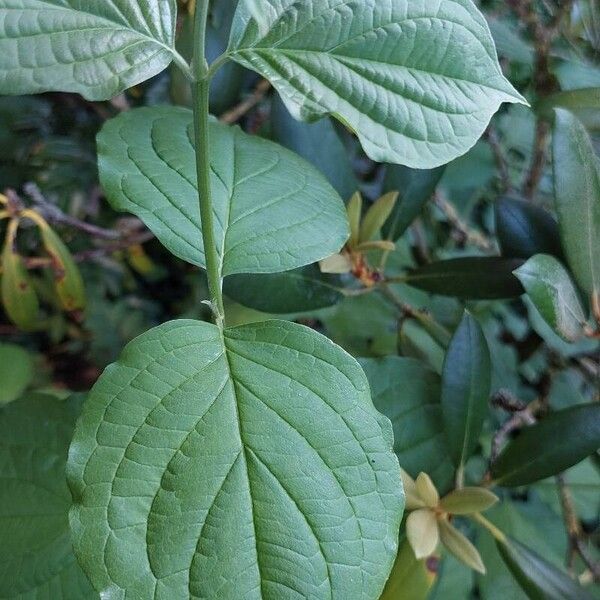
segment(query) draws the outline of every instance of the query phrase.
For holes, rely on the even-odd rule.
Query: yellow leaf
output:
[[[486,570],[480,555],[478,551],[469,540],[448,521],[442,518],[439,522],[439,533],[441,541],[445,548],[464,564],[482,574],[485,574]]]
[[[435,550],[439,541],[439,536],[438,521],[435,514],[430,509],[419,509],[409,514],[406,523],[406,527],[407,537],[414,552],[416,557],[420,559],[430,556]]]
[[[363,201],[360,192],[356,192],[347,204],[347,211],[351,234],[347,245],[351,248],[355,248],[359,242],[360,230],[360,224],[362,213],[362,207]]]
[[[343,274],[351,272],[352,268],[352,264],[350,258],[344,254],[336,254],[319,262],[321,273],[338,274]]]
[[[440,501],[440,507],[445,511],[452,514],[466,515],[485,511],[499,501],[498,497],[490,491],[484,488],[476,487],[466,487],[452,492],[451,492]]]
[[[438,506],[440,499],[438,491],[430,478],[427,474],[422,472],[417,478],[416,483],[416,487],[419,494],[426,506],[433,508]]]
[[[359,242],[363,243],[371,240],[385,223],[391,214],[399,196],[399,192],[390,192],[378,199],[370,208],[364,218],[360,231]]]
[[[420,508],[424,508],[425,504],[419,495],[415,482],[409,474],[401,468],[401,474],[405,495],[405,506],[407,510],[414,510]]]

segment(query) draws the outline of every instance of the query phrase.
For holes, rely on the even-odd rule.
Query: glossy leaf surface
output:
[[[119,362],[109,367],[91,392],[71,446],[68,475],[74,498],[71,520],[74,544],[79,560],[99,591],[128,598],[276,598],[289,596],[319,598],[378,598],[395,558],[403,500],[398,462],[392,451],[391,424],[374,410],[369,394],[368,383],[358,363],[324,337],[307,328],[287,322],[273,321],[221,331],[214,325],[192,321],[173,321],[150,331],[128,344]]]
[[[451,341],[444,361],[441,399],[444,430],[449,443],[449,448],[455,466],[463,465],[473,452],[478,442],[488,410],[491,381],[491,360],[486,340],[480,325],[469,313],[465,314]]]
[[[600,448],[600,403],[580,405],[552,413],[536,424],[522,430],[518,437],[509,443],[492,466],[492,474],[498,485],[512,487],[526,485],[560,473],[578,463],[595,452]]]
[[[600,162],[596,156],[591,140],[583,125],[574,115],[563,109],[557,109],[553,150],[555,199],[563,245],[569,264],[580,286],[591,298],[593,294],[600,298]]]
[[[533,303],[543,318],[553,330],[565,340],[572,342],[580,339],[583,335],[583,328],[586,322],[584,310],[577,290],[567,270],[557,259],[550,255],[540,254],[532,258],[515,272]]]
[[[318,3],[287,0],[241,0],[235,15],[228,53],[231,58],[260,73],[274,84],[292,114],[302,120],[314,120],[327,114],[334,115],[357,133],[368,155],[377,161],[399,163],[418,168],[432,168],[448,162],[472,147],[501,103],[524,101],[502,75],[491,34],[484,18],[470,0],[442,0],[438,2],[415,2],[408,0],[324,0]]]
[[[496,231],[503,256],[511,258],[519,258],[528,259],[537,254],[549,254],[562,259],[562,252],[559,229],[556,221],[548,211],[529,202],[508,197],[502,197],[495,203]]]
[[[216,236],[223,275],[238,273],[270,273],[290,270],[327,257],[339,250],[349,235],[343,201],[317,169],[281,146],[213,121],[210,126],[212,181]],[[107,123],[98,137],[100,179],[114,209],[131,212],[142,219],[172,253],[193,264],[204,266],[205,260],[201,235],[191,110],[172,107],[140,109],[125,113]]]
[[[91,100],[107,99],[157,74],[169,65],[173,58],[176,12],[176,0],[146,0],[133,2],[129,0],[3,0],[0,6],[0,91],[4,94],[29,94],[50,91],[62,91],[79,93]]]
[[[503,299],[520,296],[523,292],[523,287],[512,272],[523,264],[523,260],[494,257],[469,257],[452,259],[431,263],[411,272],[407,279],[407,284],[432,293],[463,299],[478,300],[486,300]]]
[[[2,524],[0,531],[0,597],[4,599],[37,600],[89,600],[98,598],[76,560],[71,547],[68,518],[71,499],[65,476],[65,469],[68,447],[80,406],[78,400],[60,401],[49,395],[33,394],[0,409],[0,517]]]
[[[496,541],[497,548],[505,563],[527,596],[534,600],[563,600],[567,598],[571,600],[592,600],[593,596],[564,572],[526,546],[509,537],[504,543]]]

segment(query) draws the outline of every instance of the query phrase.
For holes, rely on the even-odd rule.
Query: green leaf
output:
[[[556,115],[553,150],[555,198],[563,246],[570,266],[579,285],[591,297],[600,298],[600,165],[591,141],[583,125],[570,113],[563,109],[556,109]]]
[[[316,169],[293,153],[276,144],[213,121],[210,125],[213,200],[217,245],[224,275],[239,273],[271,273],[294,269],[330,256],[341,248],[349,235],[346,213],[341,198]],[[131,212],[142,219],[172,253],[193,264],[205,266],[205,259],[201,235],[191,110],[172,107],[154,107],[130,111],[108,122],[98,136],[100,180],[114,209]]]
[[[581,338],[584,334],[586,319],[583,307],[580,300],[578,292],[568,272],[560,262],[551,255],[540,254],[532,258],[515,272],[533,303],[543,318],[554,331],[566,341],[573,342]]]
[[[32,381],[34,376],[34,366],[31,354],[23,348],[15,344],[10,344],[0,343],[0,405],[6,404],[19,398]]]
[[[563,255],[558,224],[549,212],[529,202],[508,197],[502,197],[495,203],[496,230],[503,257],[528,259],[537,254],[550,254],[560,259]]]
[[[323,274],[317,265],[310,265],[300,269],[277,274],[256,275],[238,274],[226,278],[224,284],[224,293],[233,300],[250,308],[272,314],[286,314],[307,312],[335,305],[344,298],[339,279],[335,276]]]
[[[354,173],[349,154],[330,119],[324,119],[316,123],[309,124],[299,122],[292,118],[277,94],[273,94],[272,109],[270,122],[274,140],[298,154],[318,168],[338,192],[342,198],[349,198],[360,186]]]
[[[551,413],[541,421],[534,425],[523,429],[518,437],[509,443],[492,466],[492,474],[498,485],[509,487],[527,485],[562,472],[583,460],[600,448],[600,404],[594,403],[575,406],[571,408]]]
[[[397,600],[401,598],[404,600],[427,600],[429,591],[434,583],[435,578],[435,574],[427,568],[426,561],[417,559],[408,541],[404,540],[401,544],[392,572],[380,600]]]
[[[440,391],[440,380],[437,374],[415,359],[389,356],[379,359],[362,359],[361,363],[369,380],[375,407],[391,420],[394,431],[394,449],[402,466],[414,479],[422,472],[429,474],[439,489],[446,489],[452,480],[454,470],[448,456],[448,449],[441,420]]]
[[[400,238],[419,215],[427,202],[433,194],[445,170],[445,166],[430,170],[419,170],[397,165],[387,165],[384,189],[388,191],[399,191],[400,195],[399,199],[390,218],[383,229],[385,237],[394,241]]]
[[[470,313],[465,314],[450,343],[444,363],[441,395],[442,417],[451,455],[455,465],[459,467],[464,464],[476,448],[488,410],[491,382],[491,360],[486,340],[480,325]]]
[[[33,394],[0,409],[0,518],[2,522],[0,533],[0,598],[27,600],[77,600],[98,598],[76,560],[71,547],[68,518],[71,498],[65,479],[65,466],[68,448],[80,405],[79,400],[60,401],[49,395]]]
[[[498,497],[490,491],[484,488],[474,487],[465,487],[451,492],[440,501],[440,508],[447,512],[457,515],[466,515],[478,512],[484,512],[499,501]]]
[[[395,206],[398,199],[398,192],[389,192],[378,199],[370,206],[365,215],[360,228],[359,237],[359,242],[364,243],[368,242],[374,238],[380,231],[383,226],[390,216]]]
[[[317,3],[288,0],[265,0],[259,4],[252,0],[241,0],[233,22],[228,56],[272,81],[292,114],[301,120],[313,120],[331,114],[356,131],[368,156],[380,162],[401,163],[414,168],[433,168],[460,156],[473,146],[502,102],[525,102],[502,75],[487,22],[470,0],[442,0],[438,2],[413,2],[409,0],[386,0],[362,2],[346,0],[323,0]]]
[[[396,555],[403,500],[398,461],[392,452],[392,426],[372,407],[367,380],[358,363],[328,339],[303,326],[283,321],[272,321],[220,331],[215,325],[193,321],[172,321],[146,333],[127,345],[119,362],[110,366],[93,388],[71,445],[68,475],[74,499],[71,521],[75,553],[98,590],[108,595],[126,595],[137,598],[270,598],[289,597],[378,599]]]
[[[485,574],[486,570],[481,557],[478,551],[472,543],[457,529],[447,520],[443,518],[439,520],[439,527],[440,539],[445,548],[455,557],[464,564],[469,567],[480,573]]]
[[[477,300],[489,300],[513,298],[522,295],[524,290],[518,279],[514,276],[513,271],[522,265],[523,261],[519,259],[509,259],[497,257],[467,257],[447,260],[431,263],[413,271],[408,275],[406,283],[414,287],[436,294],[464,299]]]
[[[174,42],[176,11],[176,0],[159,0],[136,2],[129,0],[96,1],[66,0],[3,0],[0,9],[0,89],[2,94],[30,94],[48,91],[60,91],[80,93],[89,100],[105,100],[157,74],[167,67],[174,57]]]
[[[565,573],[526,546],[511,538],[507,538],[505,542],[496,541],[496,545],[501,556],[514,577],[528,597],[533,600],[592,600],[593,596]]]

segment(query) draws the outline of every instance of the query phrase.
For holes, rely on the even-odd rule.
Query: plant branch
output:
[[[221,115],[220,120],[227,124],[233,124],[237,122],[251,110],[260,103],[270,90],[272,86],[268,80],[262,79],[257,85],[254,91],[250,96],[230,110]]]
[[[194,106],[194,125],[195,145],[202,237],[206,262],[206,268],[212,308],[218,326],[222,328],[224,320],[224,308],[222,292],[222,267],[216,244],[210,173],[209,99],[210,84],[209,71],[205,56],[205,44],[206,30],[209,8],[209,0],[202,0],[196,3],[193,68],[195,79],[193,86]]]

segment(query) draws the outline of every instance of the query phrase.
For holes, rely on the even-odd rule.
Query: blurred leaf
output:
[[[498,497],[490,491],[484,488],[476,487],[466,487],[452,491],[441,500],[440,506],[443,510],[452,514],[462,515],[485,511],[498,502]]]
[[[549,212],[529,202],[508,197],[502,197],[495,203],[496,230],[503,257],[527,259],[537,254],[549,254],[561,259],[563,254],[560,242],[560,234],[558,225]]]
[[[68,448],[81,404],[77,397],[63,402],[50,395],[32,394],[0,409],[0,512],[2,519],[0,534],[0,562],[2,569],[0,580],[0,597],[18,599],[85,600],[98,598],[76,560],[71,547],[68,514],[71,504],[71,496],[65,479],[65,466]]]
[[[439,537],[438,520],[434,512],[428,508],[413,510],[408,516],[406,520],[406,531],[407,537],[417,559],[423,559],[428,557],[434,553],[439,542]]]
[[[593,596],[584,589],[568,575],[547,561],[531,549],[511,538],[507,538],[505,542],[496,541],[497,547],[503,559],[520,586],[526,593],[531,600],[592,600]]]
[[[21,347],[15,344],[0,343],[0,406],[18,399],[32,381],[34,374],[34,364],[30,353]]]
[[[437,373],[441,374],[443,365],[444,355],[444,349],[438,339],[419,322],[414,319],[405,319],[401,324],[398,343],[400,352],[403,356],[415,358],[430,366]]]
[[[4,309],[10,320],[22,330],[27,331],[35,329],[38,324],[39,301],[28,272],[24,264],[23,259],[17,252],[8,236],[7,237],[2,257],[1,293]]]
[[[383,188],[388,191],[399,191],[399,199],[394,208],[390,217],[383,228],[384,236],[389,239],[396,240],[401,237],[422,211],[425,205],[433,194],[445,170],[445,165],[431,170],[420,170],[398,165],[387,165],[386,170],[386,175]]]
[[[405,540],[401,543],[398,555],[383,593],[380,600],[421,600],[427,600],[428,593],[435,580],[434,574],[428,570],[425,561],[417,559],[408,541]]]
[[[551,255],[539,254],[528,260],[529,261],[514,272],[523,285],[528,295],[543,318],[554,331],[566,341],[573,342],[583,337],[586,319],[579,295],[569,274],[560,262]]]
[[[54,276],[56,292],[62,306],[67,311],[83,310],[86,302],[84,283],[80,271],[67,247],[60,238],[47,224],[40,228],[42,239],[46,252],[50,255],[52,262],[51,266]]]
[[[391,420],[394,431],[394,449],[402,466],[413,479],[423,472],[427,473],[433,480],[439,489],[446,490],[453,478],[453,468],[448,457],[448,450],[441,422],[441,407],[439,402],[440,388],[440,380],[437,374],[418,361],[411,358],[388,357],[379,359],[362,359],[361,364],[370,383],[374,405]]]
[[[347,211],[350,228],[350,237],[347,243],[350,248],[354,248],[358,245],[360,236],[360,225],[362,218],[363,199],[360,192],[355,192],[350,199],[347,205]]]
[[[563,246],[570,266],[578,283],[590,298],[596,297],[600,308],[600,163],[597,158],[591,141],[583,125],[570,112],[557,108],[553,147],[555,198]]]
[[[440,539],[445,548],[464,564],[480,573],[485,573],[485,567],[479,553],[473,544],[455,527],[450,522],[445,519],[439,519],[439,529]]]
[[[371,240],[378,233],[393,211],[398,199],[398,192],[388,192],[371,205],[367,211],[362,222],[359,235],[359,242],[363,243]]]
[[[274,94],[272,102],[271,125],[274,140],[298,154],[311,163],[323,174],[338,192],[342,198],[347,199],[360,187],[352,167],[347,150],[337,133],[331,120],[327,118],[315,123],[306,123],[295,120],[290,114],[278,94]]]
[[[513,271],[523,264],[523,260],[494,257],[469,257],[446,260],[432,263],[412,271],[407,277],[406,282],[410,285],[432,293],[464,299],[479,300],[488,300],[512,298],[522,295],[524,289],[517,278],[513,275]]]
[[[449,443],[450,454],[456,467],[463,466],[476,448],[488,411],[491,381],[491,360],[486,340],[480,325],[470,313],[465,314],[450,343],[446,356],[443,369],[441,399],[444,430]]]
[[[436,488],[428,474],[424,472],[420,472],[415,481],[415,484],[417,492],[424,502],[427,507],[432,508],[436,508],[440,499],[439,494]]]
[[[517,438],[509,442],[492,466],[492,475],[497,485],[512,487],[527,485],[559,473],[578,463],[595,452],[600,448],[600,403],[593,403],[574,407],[552,413],[536,424],[523,429]]]
[[[535,56],[535,51],[531,44],[523,39],[517,27],[510,21],[497,18],[492,18],[488,17],[488,23],[495,42],[499,56],[514,61],[522,63],[528,66],[533,67]]]
[[[336,276],[323,274],[317,265],[311,265],[299,269],[276,274],[256,275],[239,274],[226,277],[224,284],[224,293],[233,300],[250,308],[272,314],[284,314],[308,312],[334,305],[341,301],[344,297],[341,291],[341,283]]]

